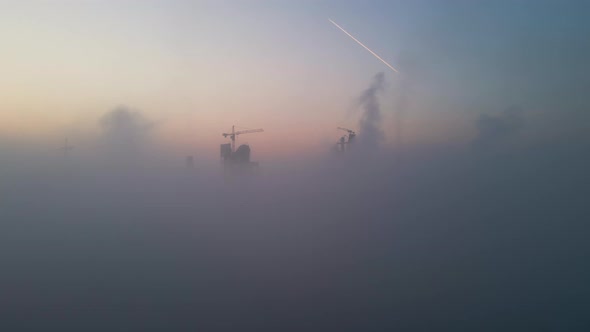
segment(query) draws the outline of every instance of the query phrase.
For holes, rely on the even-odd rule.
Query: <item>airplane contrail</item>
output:
[[[328,20],[343,32],[346,34],[363,47],[378,59],[390,68],[397,73],[399,73],[400,72],[384,60],[378,55],[363,44],[353,36],[350,34],[336,23],[330,19],[328,19]]]

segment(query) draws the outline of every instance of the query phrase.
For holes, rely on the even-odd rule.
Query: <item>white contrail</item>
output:
[[[384,60],[378,55],[363,44],[353,36],[350,34],[336,23],[330,19],[328,19],[329,21],[346,34],[363,47],[378,59],[381,61],[390,68],[397,73],[399,73],[400,72]]]

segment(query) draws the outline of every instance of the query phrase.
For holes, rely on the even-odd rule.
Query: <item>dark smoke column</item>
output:
[[[362,108],[362,113],[359,122],[360,133],[359,136],[359,145],[362,150],[369,151],[378,148],[382,143],[384,139],[384,135],[380,127],[381,119],[382,119],[378,97],[379,93],[384,90],[385,84],[384,73],[380,72],[374,76],[370,86],[362,93],[359,99],[359,104]]]

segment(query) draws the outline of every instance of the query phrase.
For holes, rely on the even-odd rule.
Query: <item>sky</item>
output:
[[[234,125],[246,128],[265,128],[265,134],[247,136],[247,141],[257,145],[262,156],[273,157],[325,149],[324,145],[338,138],[335,126],[356,127],[355,100],[374,74],[384,70],[388,86],[383,101],[385,134],[391,142],[396,134],[395,115],[402,97],[410,110],[404,117],[404,140],[418,144],[436,141],[460,141],[474,134],[471,124],[480,112],[499,111],[516,104],[538,114],[568,104],[578,109],[589,100],[574,100],[589,83],[587,62],[590,46],[584,42],[590,28],[583,15],[589,5],[582,1],[501,1],[495,2],[441,1],[143,1],[43,0],[39,1],[2,1],[0,33],[3,43],[0,58],[0,126],[4,135],[41,140],[96,133],[98,117],[120,105],[136,109],[161,124],[158,135],[173,149],[188,150],[194,147],[215,153],[222,134]],[[401,71],[395,74],[328,22],[329,17]]]
[[[588,207],[590,156],[590,30],[589,1],[300,1],[0,0],[0,330],[5,331],[524,331],[589,331],[590,284]],[[230,142],[221,136],[234,125],[236,130],[262,128],[265,132],[238,136],[238,144],[250,144],[253,164],[220,163],[219,144]],[[334,20],[397,69],[395,73],[328,21]],[[335,150],[337,140],[345,134],[337,125],[357,131],[342,151]]]

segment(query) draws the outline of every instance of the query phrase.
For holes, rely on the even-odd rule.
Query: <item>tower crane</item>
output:
[[[261,129],[253,129],[247,130],[235,131],[235,126],[232,126],[232,131],[229,133],[223,133],[222,136],[226,138],[229,137],[231,140],[231,145],[232,153],[235,152],[235,142],[236,136],[243,134],[252,133],[262,132],[265,130]]]
[[[350,144],[352,144],[354,139],[356,135],[355,131],[353,131],[353,130],[341,127],[337,127],[337,129],[342,130],[348,132],[348,141],[345,143],[349,144],[349,148],[350,148]],[[344,145],[342,143],[342,149],[344,149]]]

